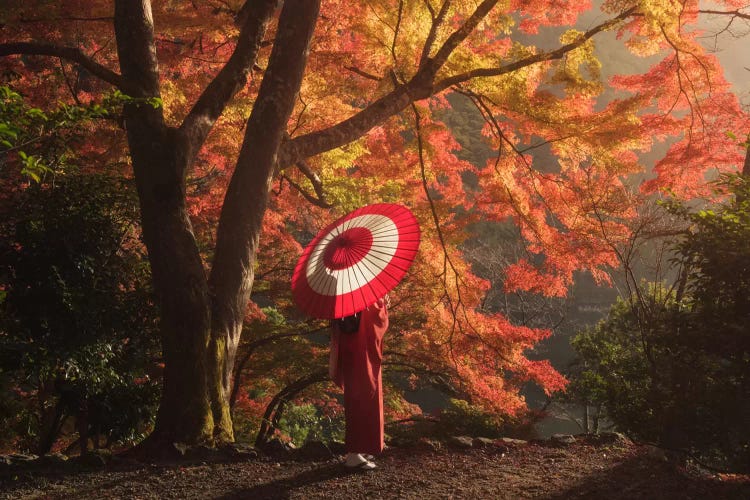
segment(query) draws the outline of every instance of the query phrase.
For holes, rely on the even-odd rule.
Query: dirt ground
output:
[[[477,498],[500,499],[533,498],[556,499],[579,498],[606,499],[713,499],[750,498],[750,477],[712,474],[690,465],[677,465],[666,460],[651,448],[629,444],[593,444],[580,441],[563,447],[546,444],[491,444],[480,448],[460,449],[445,445],[387,449],[377,460],[379,469],[369,472],[353,472],[343,469],[336,458],[325,461],[260,457],[231,463],[172,463],[150,464],[114,459],[106,466],[98,468],[66,464],[50,468],[6,468],[0,475],[0,498],[26,499],[47,498],[224,499],[394,498],[409,499]]]

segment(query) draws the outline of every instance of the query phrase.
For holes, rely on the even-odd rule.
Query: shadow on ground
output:
[[[319,483],[323,483],[355,474],[360,473],[347,470],[340,464],[334,464],[316,468],[302,472],[292,477],[274,480],[269,482],[244,489],[237,490],[217,498],[223,500],[246,499],[285,499],[290,498],[295,491],[301,490],[308,486]],[[336,492],[332,491],[332,498],[335,497]],[[344,494],[344,491],[338,493]]]
[[[547,497],[556,500],[565,500],[573,498],[620,500],[631,499],[678,499],[683,500],[696,499],[750,499],[750,483],[747,478],[722,480],[712,475],[694,470],[689,471],[683,467],[661,460],[637,457],[615,466],[591,473],[576,483]]]

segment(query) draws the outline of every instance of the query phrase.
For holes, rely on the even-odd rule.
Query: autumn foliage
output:
[[[0,14],[0,67],[4,81],[42,109],[55,102],[84,103],[99,101],[114,87],[131,96],[160,98],[165,139],[189,130],[207,131],[202,141],[188,143],[182,190],[187,217],[183,233],[193,235],[210,290],[219,289],[225,275],[216,271],[228,252],[214,252],[218,241],[241,248],[246,272],[235,296],[246,306],[239,323],[215,321],[204,343],[232,353],[218,369],[240,376],[243,386],[236,400],[235,417],[253,422],[279,389],[325,365],[325,339],[304,333],[323,326],[299,316],[291,304],[288,284],[291,269],[304,244],[329,221],[355,207],[379,201],[408,205],[420,220],[424,238],[416,264],[394,295],[393,319],[386,354],[394,381],[404,372],[415,383],[440,383],[488,411],[520,416],[527,409],[520,388],[531,380],[549,393],[563,389],[567,381],[545,361],[533,361],[526,355],[552,331],[517,323],[483,301],[490,282],[477,275],[462,251],[477,222],[513,225],[525,251],[505,269],[504,292],[564,297],[577,271],[589,271],[599,283],[608,283],[610,270],[618,266],[617,243],[627,240],[643,200],[666,189],[683,196],[705,194],[705,176],[739,169],[746,152],[741,142],[750,125],[719,64],[698,42],[699,3],[694,0],[604,1],[598,23],[575,29],[577,18],[595,7],[583,1],[323,1],[317,15],[300,86],[274,158],[268,183],[247,194],[247,201],[269,196],[261,205],[262,232],[234,242],[222,236],[224,229],[252,224],[229,216],[228,186],[236,172],[260,171],[243,165],[244,148],[256,132],[251,114],[269,108],[260,85],[274,85],[263,77],[274,67],[272,52],[296,35],[276,28],[285,18],[281,9],[269,10],[270,23],[246,72],[247,82],[218,100],[213,86],[231,72],[261,1],[153,2],[153,45],[158,62],[157,97],[123,76],[124,41],[115,42],[111,1],[14,2]],[[136,156],[131,117],[96,120],[96,133],[77,149],[82,158],[93,156],[99,164],[128,164]],[[485,121],[480,133],[493,154],[483,163],[466,161],[456,130],[447,125],[453,102],[472,107]],[[597,47],[597,36],[613,31],[632,56],[656,61],[643,73],[618,75]],[[146,244],[157,276],[160,242],[144,224]],[[647,178],[642,155],[666,144],[666,151]],[[394,398],[393,417],[409,415],[416,408]],[[330,402],[323,385],[308,397]],[[716,1],[729,11],[743,6],[737,0]],[[212,406],[214,423],[224,418],[218,402]],[[137,183],[149,170],[134,164]],[[12,154],[6,152],[3,169],[15,166]],[[210,317],[214,320],[224,313],[214,304]],[[242,342],[232,336],[233,328],[244,332]],[[219,113],[195,114],[216,105]],[[168,288],[157,280],[157,293]]]

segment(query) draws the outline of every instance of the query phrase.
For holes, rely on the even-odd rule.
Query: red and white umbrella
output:
[[[320,232],[305,249],[297,264],[292,277],[292,290],[295,301],[301,310],[313,317],[329,319],[342,318],[363,310],[394,288],[406,273],[414,259],[420,243],[420,230],[416,218],[406,207],[395,204],[375,204],[360,208],[335,221]]]

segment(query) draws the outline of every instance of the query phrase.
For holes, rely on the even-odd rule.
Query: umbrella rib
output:
[[[364,307],[369,307],[371,298],[367,297],[364,291],[365,287],[370,290],[372,296],[377,301],[377,293],[373,286],[373,280],[377,277],[374,275],[372,279],[367,280],[365,274],[360,267],[360,266],[363,261],[361,261],[354,266],[364,279],[364,283],[358,290],[362,298],[363,302],[366,306]]]

